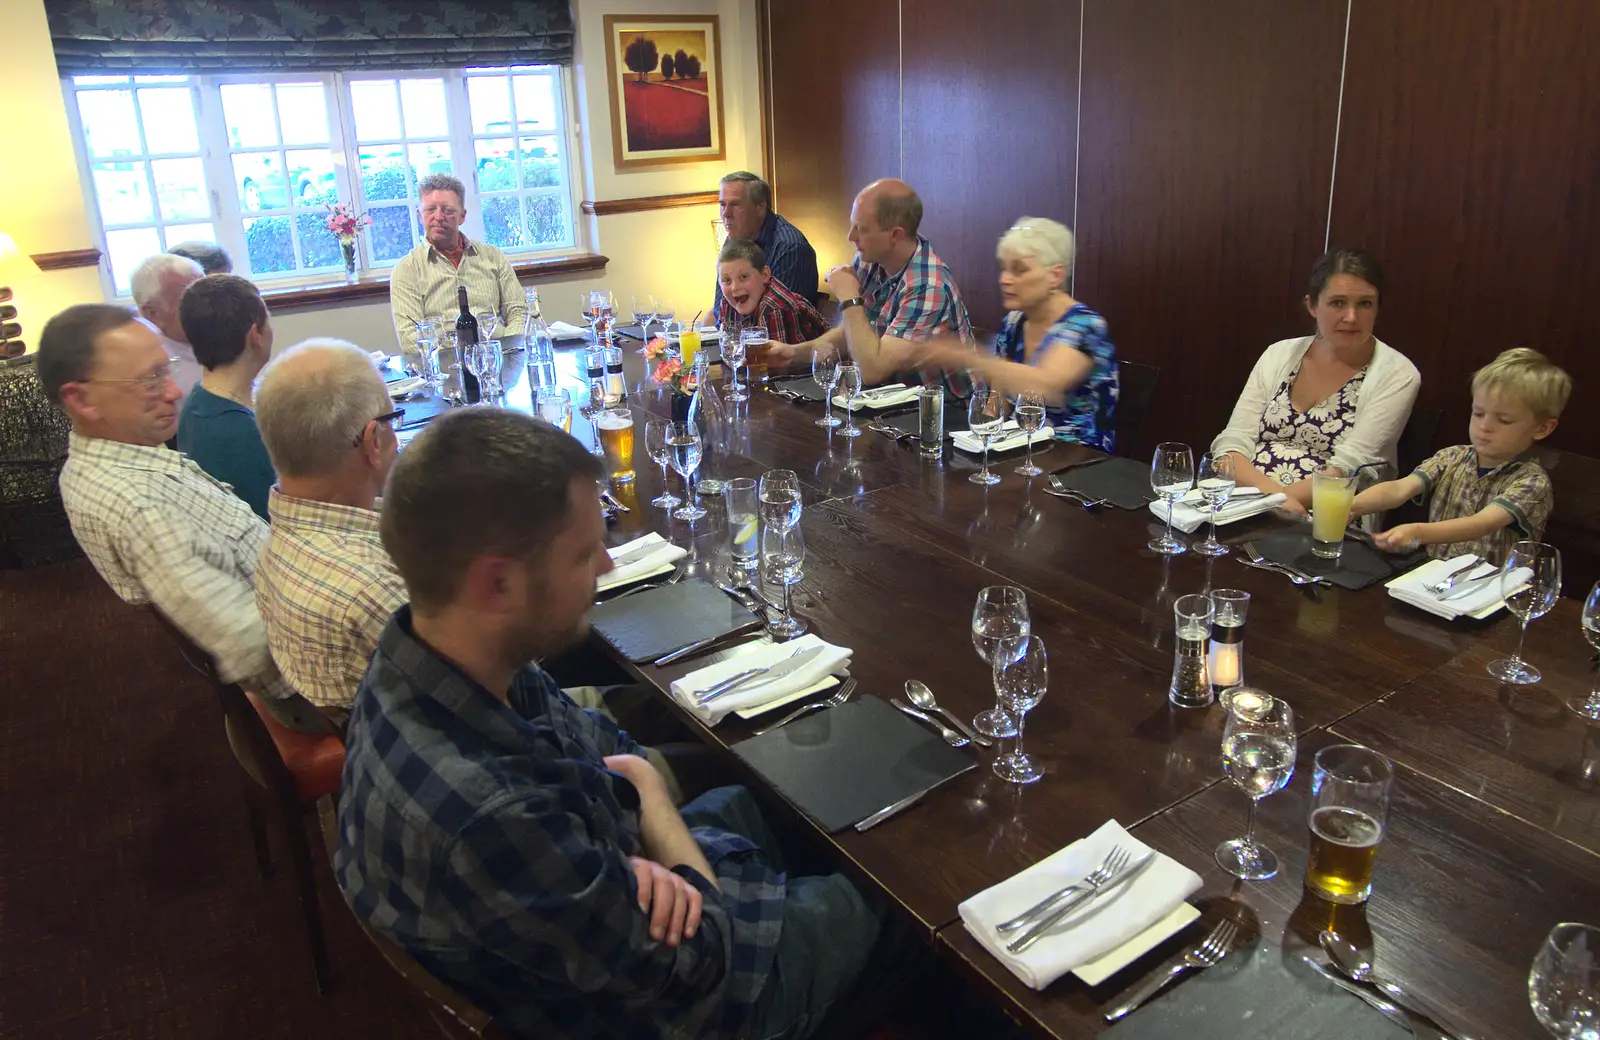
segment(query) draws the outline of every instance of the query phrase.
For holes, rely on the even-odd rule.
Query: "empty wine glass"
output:
[[[704,517],[708,513],[699,503],[693,477],[700,463],[702,448],[701,436],[694,422],[672,422],[670,426],[667,439],[672,467],[684,481],[685,495],[683,504],[671,514],[675,518],[691,522]]]
[[[969,399],[968,408],[969,428],[972,434],[980,439],[983,446],[983,464],[980,472],[969,475],[968,481],[982,485],[992,485],[1001,482],[1000,476],[991,472],[989,468],[989,454],[991,444],[999,435],[1006,421],[1009,403],[1006,397],[997,390],[974,388]]]
[[[814,421],[814,425],[827,428],[840,426],[841,420],[831,414],[833,391],[838,382],[840,365],[838,355],[830,350],[820,350],[813,354],[812,363],[812,373],[814,381],[825,391],[825,415]]]
[[[548,387],[535,390],[535,411],[539,418],[564,431],[570,433],[572,411],[570,398],[564,389]]]
[[[1149,549],[1163,555],[1177,555],[1186,551],[1186,546],[1172,536],[1172,511],[1179,499],[1191,489],[1194,476],[1194,463],[1192,451],[1188,445],[1176,442],[1165,442],[1157,446],[1152,463],[1152,490],[1167,503],[1167,525],[1163,535],[1147,543]]]
[[[749,399],[744,385],[739,382],[739,368],[746,363],[746,344],[742,336],[724,328],[722,336],[721,353],[723,363],[729,368],[731,379],[726,400],[730,402],[741,402]]]
[[[602,289],[596,292],[600,313],[599,319],[602,333],[607,333],[613,328],[616,310],[616,303],[614,295],[611,291]]]
[[[1539,1022],[1552,1036],[1566,1040],[1595,1040],[1600,1037],[1600,928],[1580,923],[1562,923],[1553,927],[1531,966],[1528,984],[1530,1006]]]
[[[994,666],[994,680],[999,702],[1016,722],[1016,742],[1012,750],[997,757],[992,769],[998,776],[1009,783],[1022,784],[1032,783],[1043,776],[1042,768],[1024,752],[1023,741],[1026,713],[1041,700],[1048,686],[1048,668],[1045,647],[1039,636],[1031,635],[1024,641],[1024,649],[1012,658]]]
[[[675,304],[669,299],[657,297],[655,307],[655,319],[665,327],[674,323],[676,319],[676,313]]]
[[[1033,434],[1043,428],[1046,417],[1046,410],[1042,394],[1031,391],[1025,391],[1018,394],[1015,401],[1014,414],[1019,430],[1026,432],[1027,438],[1025,462],[1013,471],[1028,478],[1040,476],[1044,471],[1032,463]]]
[[[672,451],[669,440],[671,434],[672,420],[653,418],[647,421],[645,429],[646,445],[649,457],[660,466],[662,477],[662,493],[651,500],[650,504],[663,509],[671,509],[683,501],[671,493],[668,484],[668,470],[672,460]]]
[[[639,326],[642,340],[647,343],[649,339],[649,326],[655,316],[655,302],[653,297],[646,293],[631,295],[631,313],[634,324]]]
[[[1217,513],[1227,503],[1235,487],[1234,456],[1229,453],[1206,453],[1201,457],[1197,475],[1197,486],[1209,509],[1210,517],[1210,529],[1207,538],[1193,547],[1195,552],[1209,556],[1219,556],[1227,554],[1229,548],[1216,540]]]
[[[805,550],[803,533],[797,525],[786,530],[764,525],[761,538],[761,558],[762,576],[765,582],[782,586],[781,616],[768,622],[768,632],[785,640],[805,633],[806,623],[792,614],[792,587],[802,581]]]
[[[979,592],[972,616],[972,635],[974,646],[980,656],[990,667],[992,675],[998,675],[999,667],[1017,657],[1024,650],[1031,628],[1025,592],[1016,586],[989,586]],[[1005,709],[997,687],[996,706],[981,713],[973,721],[974,727],[981,733],[998,738],[1014,736],[1017,731],[1016,722]]]
[[[1279,868],[1278,858],[1268,847],[1253,841],[1258,800],[1283,789],[1292,776],[1298,749],[1292,709],[1285,701],[1262,694],[1256,697],[1231,697],[1222,740],[1222,761],[1228,778],[1251,798],[1245,837],[1224,842],[1215,851],[1216,862],[1231,875],[1246,880],[1263,880],[1275,876]]]
[[[579,411],[589,423],[591,435],[591,453],[598,456],[604,456],[604,450],[599,438],[597,419],[606,409],[605,392],[602,380],[589,383],[586,401],[580,406]]]
[[[1518,644],[1511,657],[1498,659],[1487,666],[1488,673],[1503,682],[1520,685],[1538,683],[1542,677],[1539,670],[1523,661],[1522,652],[1529,623],[1550,611],[1558,599],[1561,583],[1561,560],[1559,551],[1549,544],[1535,541],[1518,541],[1508,552],[1501,568],[1500,580],[1507,608],[1520,619],[1521,627]],[[1525,576],[1527,583],[1517,588]]]
[[[479,326],[480,343],[493,343],[500,328],[500,318],[494,310],[484,310],[475,315]]]
[[[1581,622],[1582,632],[1592,648],[1600,652],[1600,582],[1597,582],[1591,590],[1582,609]],[[1597,670],[1596,684],[1587,699],[1573,698],[1567,701],[1569,708],[1578,714],[1592,721],[1600,722],[1600,670]]]
[[[853,413],[856,398],[862,390],[862,373],[860,367],[853,363],[839,364],[837,377],[839,390],[846,400],[846,412],[844,426],[840,431],[841,436],[852,437],[859,437],[862,431],[853,421]]]

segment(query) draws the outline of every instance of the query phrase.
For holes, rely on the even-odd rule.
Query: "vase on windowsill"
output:
[[[356,242],[354,237],[341,239],[341,245],[346,281],[352,284],[358,280],[356,261]]]

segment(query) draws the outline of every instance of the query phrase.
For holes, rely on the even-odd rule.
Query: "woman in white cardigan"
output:
[[[1257,361],[1225,430],[1213,442],[1211,452],[1234,455],[1237,484],[1289,495],[1284,510],[1303,515],[1311,504],[1310,476],[1318,467],[1332,464],[1348,472],[1365,463],[1386,464],[1373,479],[1389,479],[1396,467],[1398,441],[1421,385],[1419,372],[1407,358],[1372,335],[1385,278],[1375,258],[1362,250],[1332,250],[1322,256],[1313,268],[1305,304],[1317,327],[1315,335],[1274,342]]]

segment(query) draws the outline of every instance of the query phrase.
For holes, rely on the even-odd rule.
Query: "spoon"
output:
[[[904,687],[908,700],[918,708],[926,712],[936,712],[948,719],[955,727],[971,741],[983,747],[992,747],[994,742],[991,738],[977,733],[965,722],[938,704],[930,688],[919,680],[914,679],[906,681]]]
[[[1374,969],[1370,950],[1360,948],[1347,939],[1330,930],[1323,930],[1319,936],[1319,943],[1332,960],[1337,969],[1352,980],[1369,985],[1383,993],[1412,1018],[1413,1031],[1419,1037],[1433,1035],[1442,1037],[1460,1035],[1463,1040],[1468,1040],[1465,1035],[1441,1029],[1446,1021],[1434,1006],[1407,992],[1395,983],[1379,976]],[[1440,1027],[1429,1032],[1418,1031],[1429,1028],[1435,1024]]]

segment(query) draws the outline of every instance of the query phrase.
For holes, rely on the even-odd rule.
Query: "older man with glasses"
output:
[[[200,379],[203,372],[180,318],[180,303],[187,289],[205,274],[200,264],[184,255],[157,254],[142,261],[132,272],[130,289],[142,322],[160,337],[162,350],[173,360],[173,377],[180,391],[180,405]]]
[[[460,230],[467,214],[464,184],[447,174],[433,174],[419,183],[419,215],[426,238],[396,264],[390,280],[392,317],[400,346],[408,356],[416,353],[416,322],[457,314],[457,287],[465,286],[473,313],[489,310],[500,315],[507,330],[519,331],[527,309],[524,292],[503,252],[489,244],[470,241]]]
[[[156,333],[123,308],[100,304],[72,306],[49,321],[41,334],[36,370],[48,395],[60,405],[72,421],[68,458],[59,477],[61,494],[74,534],[97,570],[120,598],[129,603],[153,605],[213,658],[219,675],[259,695],[262,703],[283,725],[309,732],[327,732],[330,723],[286,684],[273,664],[252,586],[267,527],[242,500],[185,456],[163,446],[176,432],[181,391],[173,379],[173,364]]]

